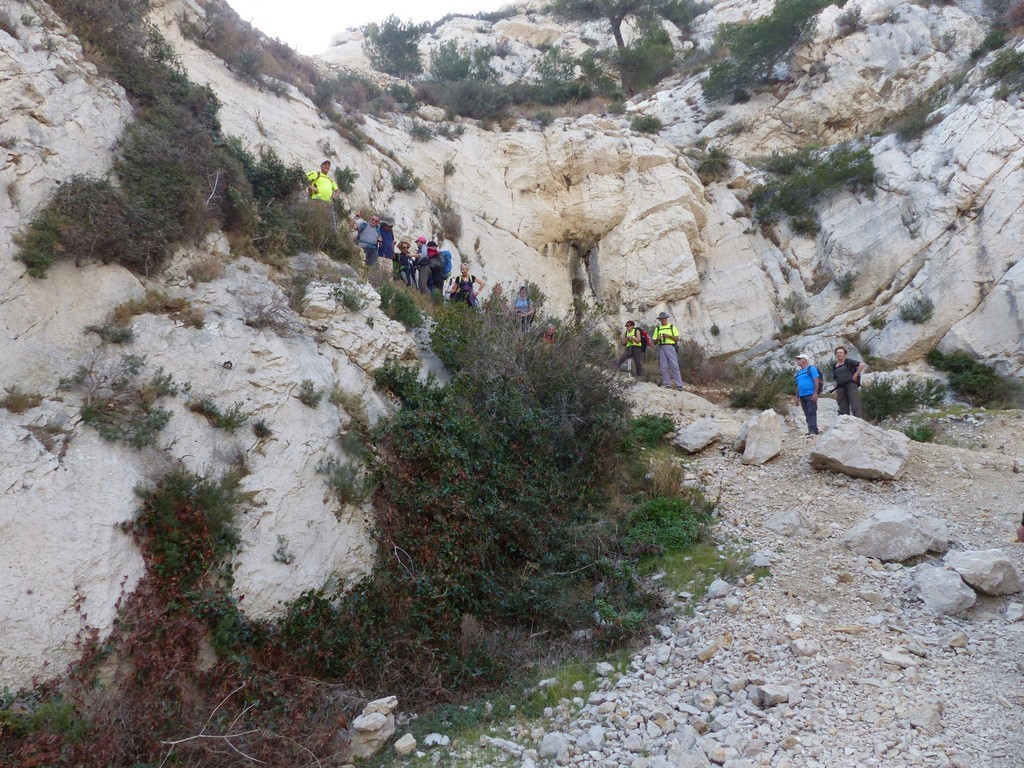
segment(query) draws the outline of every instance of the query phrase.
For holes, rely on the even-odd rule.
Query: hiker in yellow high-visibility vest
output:
[[[642,377],[643,371],[643,361],[644,349],[640,330],[635,327],[635,322],[631,320],[626,322],[622,341],[625,347],[616,364],[616,371],[628,360],[633,361],[633,374],[638,378]]]
[[[312,171],[307,174],[307,178],[309,193],[311,199],[331,203],[334,198],[338,197],[340,191],[334,179],[329,174],[331,166],[330,161],[326,160],[321,165],[319,171]]]
[[[652,341],[659,351],[659,365],[664,387],[674,387],[679,390],[683,389],[677,354],[677,348],[679,337],[678,327],[668,321],[669,316],[667,312],[661,312],[658,316],[659,323],[652,333]]]

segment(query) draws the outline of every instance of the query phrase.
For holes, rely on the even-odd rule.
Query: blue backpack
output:
[[[445,280],[449,277],[452,271],[452,260],[453,258],[451,252],[447,250],[442,250],[440,253],[444,260],[444,266],[442,274],[442,279]]]

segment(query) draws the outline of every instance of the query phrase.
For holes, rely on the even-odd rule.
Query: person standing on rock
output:
[[[808,429],[808,435],[815,435],[819,434],[817,423],[817,404],[824,380],[816,367],[810,364],[809,357],[805,354],[801,354],[796,357],[796,363],[799,369],[795,376],[797,392],[797,400],[803,411]]]
[[[368,221],[360,222],[356,227],[356,233],[355,237],[356,243],[364,252],[365,262],[368,266],[375,266],[377,262],[380,233],[379,227],[380,223],[380,217],[376,215],[372,215]]]
[[[669,314],[663,311],[658,316],[659,323],[652,333],[652,340],[659,350],[659,365],[664,387],[674,387],[681,391],[683,387],[678,360],[677,348],[680,333],[677,326],[669,322]]]
[[[617,371],[625,361],[631,360],[633,364],[632,372],[636,378],[641,378],[643,373],[643,357],[644,351],[640,331],[635,326],[635,322],[631,320],[626,322],[625,329],[622,339],[625,348],[615,365]]]
[[[832,369],[838,406],[839,415],[852,415],[859,418],[863,417],[859,391],[861,376],[867,366],[864,362],[848,359],[846,347],[840,346],[835,349],[835,362]]]

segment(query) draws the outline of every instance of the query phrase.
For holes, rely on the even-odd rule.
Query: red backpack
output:
[[[637,327],[638,332],[639,331],[641,343],[641,347],[645,350],[652,345],[652,341],[646,330],[642,329],[644,328]]]

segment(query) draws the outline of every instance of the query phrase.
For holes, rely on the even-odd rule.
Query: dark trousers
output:
[[[850,382],[844,385],[837,385],[836,393],[839,415],[852,415],[859,418],[863,418],[859,389],[856,383]]]
[[[813,400],[811,395],[799,397],[800,402],[807,424],[809,434],[818,434],[817,417],[817,402]]]
[[[616,365],[616,369],[620,368],[627,360],[633,360],[633,375],[638,378],[642,377],[643,371],[643,362],[644,350],[642,346],[630,346],[625,348]]]

